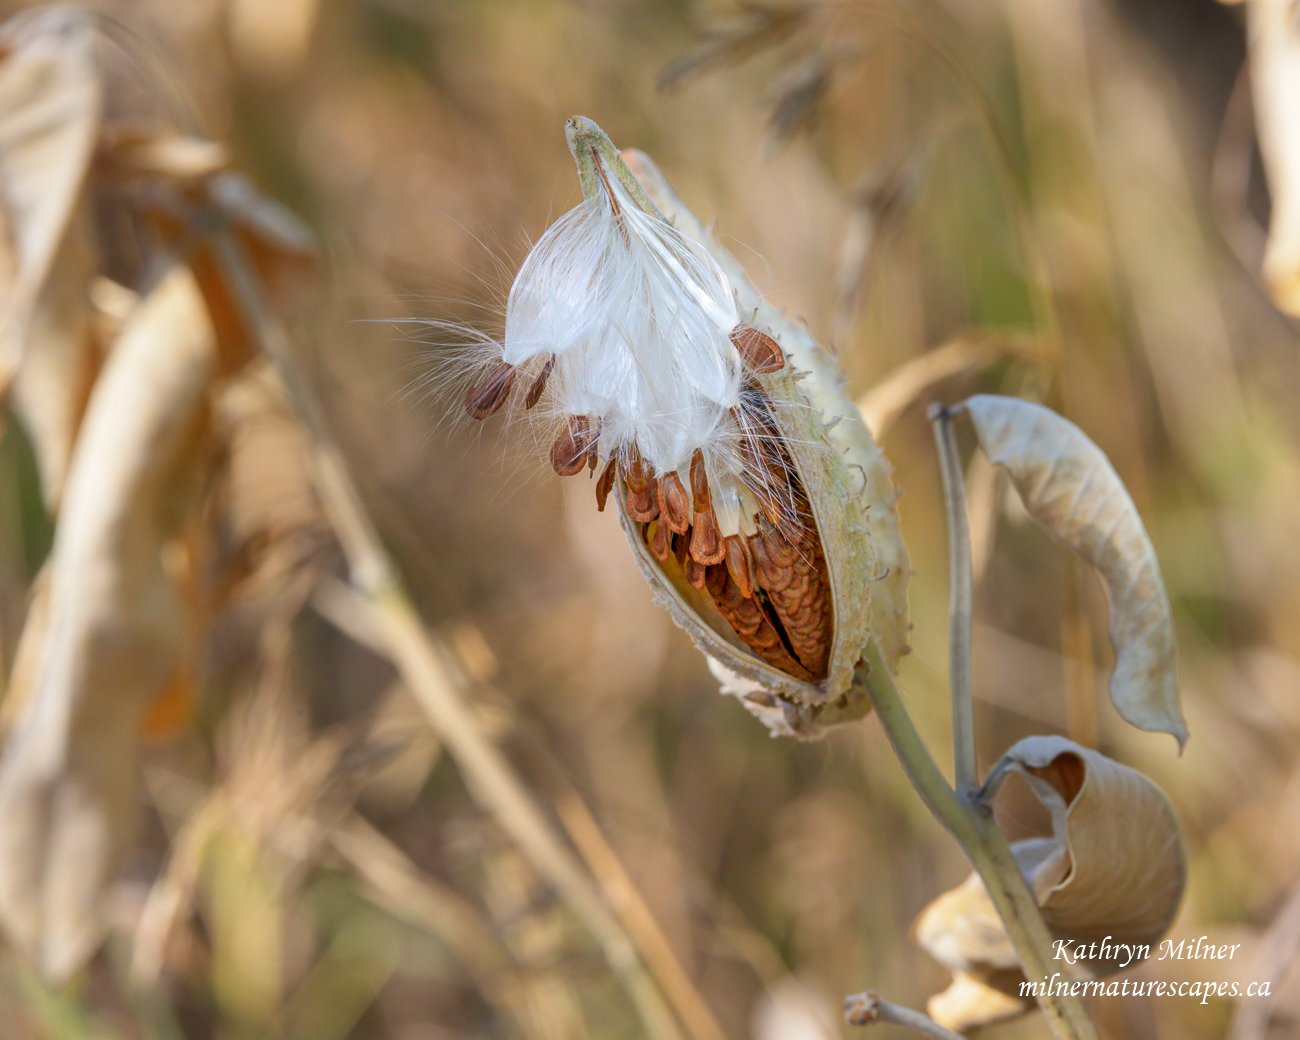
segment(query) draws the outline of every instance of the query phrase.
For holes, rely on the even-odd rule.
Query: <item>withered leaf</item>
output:
[[[249,259],[268,300],[283,319],[296,317],[314,290],[317,267],[315,242],[307,228],[283,206],[258,192],[246,178],[226,170],[191,181],[163,168],[151,181],[148,166],[132,165],[138,153],[174,152],[177,142],[161,138],[150,146],[149,141],[133,136],[122,141],[131,154],[115,157],[106,141],[103,161],[113,169],[126,170],[135,181],[146,181],[151,190],[139,193],[135,204],[167,243],[190,250],[187,259],[198,280],[215,328],[222,374],[238,370],[257,353],[257,338],[208,239],[196,237],[216,222],[226,222]],[[185,150],[197,148],[196,142],[188,142]]]
[[[1187,880],[1187,853],[1173,807],[1163,792],[1141,773],[1061,737],[1038,736],[1024,739],[1011,748],[990,774],[989,789],[993,795],[1007,775],[1020,772],[1052,817],[1053,836],[1015,842],[1011,849],[1054,936],[1077,945],[1097,942],[1099,957],[1079,961],[1098,976],[1125,968],[1141,958],[1140,946],[1157,942],[1173,922]],[[953,986],[930,1001],[928,1011],[939,1023],[960,1031],[999,1021],[1033,1005],[1019,999],[1020,963],[980,878],[973,874],[960,885],[934,900],[918,918],[914,936],[921,947],[955,973]]]
[[[1188,736],[1180,705],[1176,673],[1176,647],[1170,606],[1153,546],[1130,495],[1103,452],[1077,426],[1041,405],[996,395],[977,395],[964,402],[986,456],[1008,473],[1029,514],[1051,534],[1092,565],[1104,580],[1110,603],[1110,635],[1116,656],[1110,687],[1112,700],[1122,717],[1139,728],[1171,733],[1183,747]]]
[[[217,367],[212,331],[200,294],[189,271],[175,267],[153,288],[130,317],[95,388],[72,459],[64,507],[48,566],[48,600],[25,634],[23,688],[10,691],[22,705],[7,734],[0,762],[0,926],[49,978],[60,979],[75,971],[99,942],[102,891],[113,870],[133,816],[136,745],[142,714],[174,677],[184,638],[183,609],[164,565],[164,549],[177,530],[194,494],[208,416],[208,392]]]
[[[179,183],[200,182],[223,171],[229,165],[229,155],[222,145],[202,137],[159,134],[143,127],[120,122],[106,128],[100,139],[98,160],[100,173],[107,177],[123,180],[139,177],[162,177]]]
[[[1187,878],[1186,850],[1174,808],[1162,790],[1140,772],[1059,736],[1035,736],[1019,741],[1006,754],[990,776],[991,790],[1012,771],[1024,774],[1036,796],[1052,814],[1054,849],[1031,868],[1030,883],[1050,927],[1060,935],[1086,941],[1112,934],[1119,943],[1151,943],[1164,934],[1175,916]]]
[[[0,396],[12,380],[12,399],[31,436],[48,505],[56,506],[97,362],[89,295],[96,272],[94,236],[84,185],[102,120],[103,94],[95,59],[95,29],[91,15],[68,8],[49,8],[19,14],[0,28],[0,252],[8,254],[0,268]]]

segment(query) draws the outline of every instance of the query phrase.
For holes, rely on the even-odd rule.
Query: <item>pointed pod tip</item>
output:
[[[596,147],[613,151],[614,147],[609,137],[594,120],[582,115],[574,115],[567,120],[565,127],[566,140],[571,151],[576,156],[580,150]]]

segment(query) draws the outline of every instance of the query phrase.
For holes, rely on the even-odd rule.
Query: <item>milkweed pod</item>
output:
[[[630,151],[622,157],[650,201],[684,237],[702,244],[726,277],[737,299],[743,331],[731,338],[744,344],[749,393],[762,403],[759,420],[742,424],[755,442],[736,454],[758,472],[739,473],[740,530],[720,530],[732,550],[717,564],[718,580],[699,591],[670,557],[665,563],[653,552],[628,505],[628,487],[620,480],[614,495],[634,555],[661,603],[712,662],[726,692],[735,693],[776,734],[813,739],[835,723],[862,717],[870,709],[864,691],[855,684],[855,669],[868,638],[875,637],[892,669],[907,649],[907,554],[899,533],[890,468],[855,410],[834,359],[807,330],[768,305],[737,264],[686,207],[647,157]],[[770,364],[754,365],[754,343],[762,343]],[[778,641],[774,648],[763,645],[774,631]]]
[[[707,655],[731,674],[724,688],[747,683],[746,704],[765,718],[784,720],[773,731],[813,738],[833,721],[862,717],[869,708],[865,691],[853,685],[861,652],[872,636],[891,668],[906,649],[906,554],[899,536],[889,469],[846,394],[834,360],[808,333],[763,302],[732,257],[717,245],[644,157],[633,157],[635,172],[595,123],[577,116],[565,128],[585,198],[539,238],[514,280],[507,306],[504,341],[487,343],[484,373],[467,395],[467,412],[479,420],[507,405],[519,373],[527,392],[521,410],[552,424],[550,464],[566,478],[605,463],[595,489],[599,509],[613,499],[638,561],[660,601]]]

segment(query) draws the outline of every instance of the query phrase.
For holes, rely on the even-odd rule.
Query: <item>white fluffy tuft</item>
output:
[[[626,452],[634,445],[657,472],[684,471],[697,447],[711,455],[731,423],[728,413],[740,404],[745,376],[741,359],[728,338],[739,318],[727,278],[704,248],[658,217],[643,212],[608,169],[603,178],[611,193],[599,192],[559,219],[534,246],[518,273],[508,299],[503,358],[514,366],[554,354],[556,363],[548,384],[549,411],[598,419],[603,457]]]

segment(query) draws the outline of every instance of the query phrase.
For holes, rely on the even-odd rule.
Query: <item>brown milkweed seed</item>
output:
[[[595,492],[598,511],[603,512],[605,508],[609,494],[614,482],[616,471],[616,460],[611,458],[596,483]]]
[[[465,407],[468,414],[476,420],[483,420],[495,413],[504,405],[509,396],[516,377],[516,369],[506,362],[498,362],[494,369],[483,379],[468,390],[465,399]]]
[[[690,585],[698,590],[704,590],[708,575],[708,568],[694,559],[688,556],[685,566],[686,577]]]
[[[768,374],[778,371],[785,366],[784,354],[778,344],[769,336],[752,326],[740,325],[731,332],[730,339],[748,368],[755,373]]]
[[[625,464],[621,466],[624,482],[627,488],[626,509],[628,514],[633,520],[644,523],[653,520],[659,516],[659,510],[657,486],[652,469],[633,447],[629,457]]]
[[[684,570],[688,559],[689,559],[688,539],[680,535],[673,534],[671,538],[671,544],[672,552],[679,566]]]
[[[706,565],[720,564],[725,560],[726,554],[716,516],[711,507],[705,511],[695,513],[691,531],[689,550],[692,557],[699,562]]]
[[[764,514],[760,514],[758,518],[759,535],[762,539],[764,547],[768,556],[773,562],[782,567],[788,567],[794,565],[798,556],[798,551],[781,533],[780,529]]]
[[[658,480],[658,499],[660,512],[674,533],[684,536],[691,530],[691,515],[690,502],[681,479],[676,472],[671,472]]]
[[[747,599],[753,596],[754,588],[751,559],[744,539],[737,535],[732,535],[724,539],[726,570],[738,588],[742,597]]]
[[[817,677],[790,653],[774,625],[774,620],[757,600],[742,595],[741,590],[732,579],[727,568],[717,567],[709,570],[719,575],[710,584],[710,591],[716,607],[732,628],[761,660],[793,677],[806,681],[812,681]]]
[[[547,359],[543,368],[530,387],[525,399],[525,410],[531,410],[539,401],[544,391],[549,376],[554,367],[556,359],[554,354]]]
[[[711,495],[706,472],[703,452],[697,448],[692,457],[689,473],[693,503],[695,512],[700,513],[709,509],[711,505]]]
[[[629,517],[638,522],[645,523],[655,520],[660,515],[657,496],[653,485],[648,485],[637,492],[629,488],[626,500],[626,507]]]
[[[623,468],[625,482],[630,491],[639,492],[646,490],[653,476],[653,472],[648,465],[636,450],[634,445]]]
[[[648,526],[647,539],[653,554],[660,563],[666,563],[673,553],[672,534],[661,520],[653,522]]]
[[[595,425],[585,416],[569,416],[563,429],[553,444],[550,451],[550,461],[556,473],[562,476],[573,476],[588,465],[588,455],[594,448],[597,434]]]

